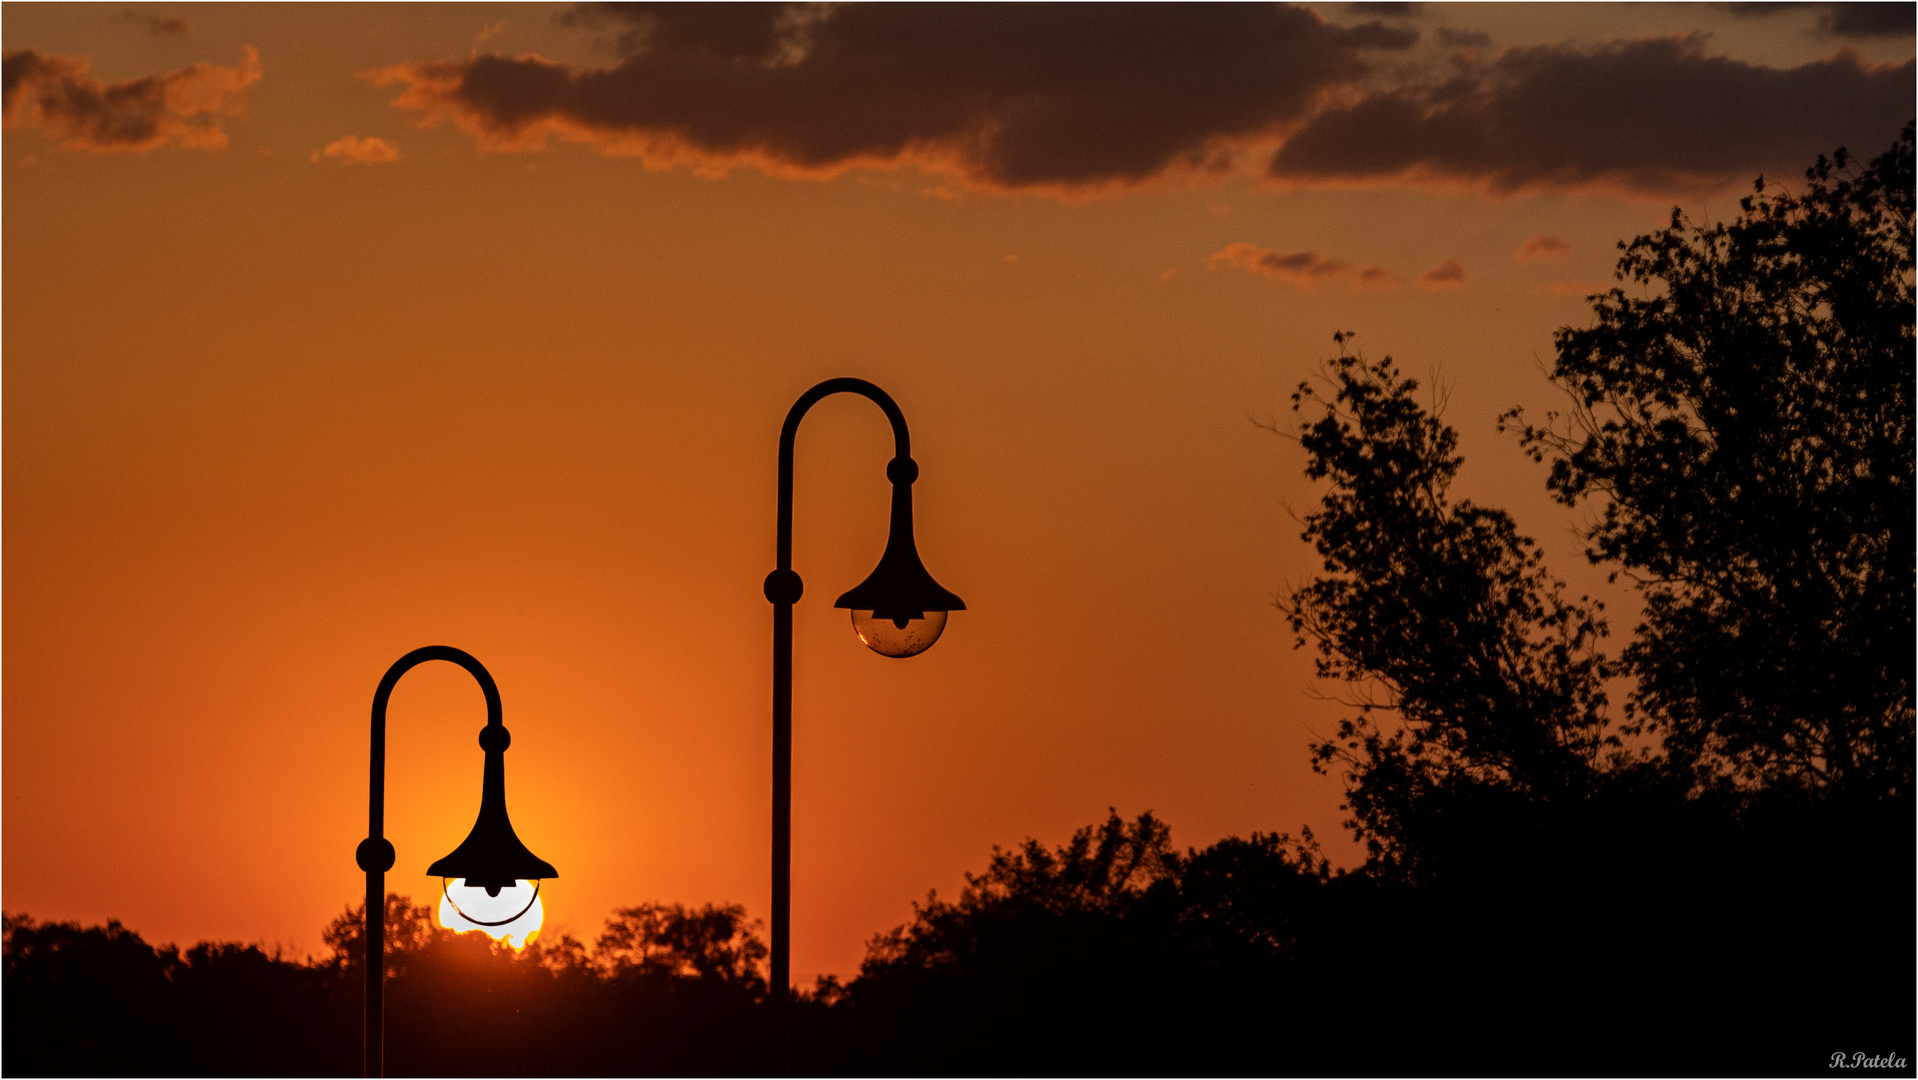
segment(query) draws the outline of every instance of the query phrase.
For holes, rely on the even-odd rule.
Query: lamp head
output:
[[[887,468],[894,485],[891,527],[888,544],[878,565],[862,583],[838,597],[834,607],[851,609],[855,632],[863,643],[882,655],[898,658],[913,656],[930,647],[942,634],[949,612],[966,609],[963,600],[938,584],[923,566],[914,541],[910,499],[911,482],[918,470],[909,458],[899,458]]]
[[[483,888],[496,895],[499,890],[513,887],[516,881],[557,878],[555,867],[531,853],[517,836],[508,816],[504,797],[503,753],[510,744],[510,734],[504,726],[493,724],[482,730],[480,742],[486,753],[481,806],[477,820],[468,836],[455,850],[432,864],[426,872],[432,876],[465,879],[471,886]]]
[[[479,742],[486,753],[481,809],[469,836],[452,852],[430,865],[427,874],[443,878],[443,895],[440,910],[440,924],[458,932],[480,930],[497,939],[505,940],[516,949],[523,947],[544,921],[539,897],[541,881],[557,877],[557,869],[532,853],[516,835],[507,813],[504,794],[503,756],[511,735],[503,725],[489,724],[481,733]]]
[[[485,889],[492,896],[522,880],[535,881],[558,877],[554,866],[536,856],[520,841],[507,818],[502,800],[497,814],[489,814],[485,806],[468,837],[452,852],[432,864],[426,872],[431,876],[465,880],[469,886]]]

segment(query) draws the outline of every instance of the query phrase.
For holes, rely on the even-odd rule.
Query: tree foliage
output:
[[[1861,169],[1844,150],[1815,162],[1800,194],[1758,181],[1733,221],[1700,225],[1674,210],[1669,227],[1624,244],[1616,275],[1644,295],[1618,287],[1594,298],[1595,325],[1559,331],[1554,378],[1573,400],[1570,411],[1533,427],[1512,413],[1535,457],[1552,459],[1549,487],[1568,506],[1591,501],[1599,513],[1587,532],[1589,558],[1621,568],[1643,588],[1644,618],[1621,658],[1636,683],[1628,708],[1637,726],[1658,734],[1673,767],[1698,788],[1879,799],[1910,791],[1913,760],[1913,130],[1908,125],[1896,146]]]
[[[690,910],[680,904],[648,903],[615,910],[595,945],[594,962],[602,972],[615,979],[680,981],[714,986],[759,998],[767,989],[759,967],[769,952],[740,905],[708,905]]]
[[[352,1049],[337,1038],[344,1011],[330,1005],[328,972],[253,945],[202,942],[183,952],[174,945],[154,947],[116,921],[90,927],[7,914],[5,920],[3,1071],[9,1075],[226,1075],[253,1071],[245,1063],[286,1062],[274,1071],[345,1071],[353,1063]]]
[[[1148,812],[1129,822],[1113,813],[1053,848],[1031,838],[1013,849],[994,851],[984,872],[970,875],[956,900],[929,895],[909,923],[874,939],[844,1004],[850,1008],[842,1069],[865,1071],[995,1074],[1164,1073],[1271,1071],[1278,1050],[1248,1027],[1282,996],[1290,1004],[1298,983],[1273,978],[1317,929],[1330,868],[1311,840],[1268,834],[1228,838],[1203,851],[1174,849],[1167,826]]]
[[[1372,363],[1344,348],[1348,335],[1339,334],[1340,355],[1326,366],[1330,397],[1307,381],[1292,398],[1310,478],[1331,482],[1329,492],[1302,520],[1326,572],[1280,600],[1295,632],[1318,646],[1317,672],[1355,688],[1357,714],[1342,720],[1335,736],[1313,745],[1316,767],[1345,766],[1354,826],[1376,854],[1392,862],[1411,858],[1408,838],[1442,801],[1466,798],[1473,789],[1493,788],[1531,800],[1564,800],[1589,794],[1619,743],[1605,715],[1602,606],[1587,599],[1570,600],[1506,512],[1450,496],[1461,461],[1455,432],[1419,401],[1419,383],[1402,375],[1389,356]]]
[[[394,979],[405,973],[411,961],[433,946],[454,940],[454,933],[435,924],[431,907],[412,903],[408,898],[389,892],[384,903],[383,955],[386,978]],[[321,934],[322,944],[329,951],[322,963],[333,972],[358,978],[365,961],[364,919],[365,905],[348,907],[330,921]]]

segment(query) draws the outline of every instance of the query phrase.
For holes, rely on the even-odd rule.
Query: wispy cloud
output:
[[[105,84],[89,75],[89,59],[22,51],[6,54],[0,65],[4,123],[8,129],[37,129],[67,150],[95,152],[144,152],[170,144],[211,151],[229,145],[220,122],[243,112],[247,90],[263,76],[257,50],[247,45],[241,64],[231,67],[202,63],[165,73]]]
[[[1515,262],[1522,264],[1530,264],[1561,261],[1571,250],[1570,243],[1562,239],[1544,234],[1535,234],[1524,241],[1514,253],[1513,258]]]
[[[347,135],[311,153],[309,160],[315,163],[325,160],[332,160],[344,164],[381,164],[396,161],[400,156],[398,148],[379,137],[363,137]]]
[[[1437,291],[1464,288],[1467,283],[1467,273],[1462,263],[1456,259],[1450,259],[1425,271],[1415,281],[1416,287],[1429,291]]]
[[[1321,283],[1337,282],[1354,291],[1376,291],[1398,287],[1400,280],[1395,272],[1383,266],[1361,266],[1310,251],[1284,253],[1245,242],[1236,242],[1208,257],[1208,267],[1231,266],[1258,275],[1289,283],[1303,292],[1314,292]]]
[[[182,18],[171,16],[164,16],[142,11],[126,10],[116,16],[119,20],[137,25],[152,35],[186,35],[189,31],[188,23]]]

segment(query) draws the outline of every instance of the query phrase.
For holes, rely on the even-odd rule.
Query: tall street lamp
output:
[[[441,923],[459,931],[481,929],[496,937],[537,930],[542,913],[537,905],[540,882],[558,876],[552,865],[533,855],[518,838],[508,817],[505,801],[503,756],[512,739],[503,724],[501,698],[493,678],[475,657],[454,647],[432,646],[411,651],[392,665],[378,685],[372,704],[368,837],[357,846],[356,862],[366,875],[364,918],[365,964],[363,1071],[367,1077],[383,1076],[383,991],[385,926],[384,873],[395,864],[395,849],[383,836],[386,714],[389,698],[400,677],[417,664],[443,659],[461,666],[476,678],[485,696],[488,718],[478,738],[485,755],[481,804],[477,820],[467,838],[451,853],[431,864],[426,873],[442,878]]]
[[[770,988],[779,1002],[790,996],[790,906],[792,611],[804,588],[800,577],[791,568],[794,442],[799,424],[809,409],[823,398],[841,392],[857,393],[878,404],[892,424],[896,454],[885,471],[893,486],[889,540],[878,565],[863,582],[841,595],[833,606],[849,609],[858,639],[883,656],[899,658],[913,656],[930,647],[942,634],[949,612],[966,609],[962,599],[938,585],[923,566],[914,544],[910,489],[919,472],[911,457],[908,427],[900,409],[889,395],[872,383],[852,377],[823,381],[803,394],[790,409],[781,432],[778,465],[777,567],[764,581],[764,595],[774,606],[773,639],[773,836]]]

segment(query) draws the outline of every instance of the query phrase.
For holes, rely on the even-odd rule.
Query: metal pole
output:
[[[791,711],[793,608],[792,603],[774,603],[773,666],[772,882],[770,988],[775,1000],[784,1001],[790,982],[790,872],[792,718]]]
[[[363,1054],[363,1075],[367,1077],[383,1077],[383,1004],[384,870],[368,870],[366,876],[365,909],[365,941],[367,958],[364,971]]]
[[[764,594],[774,606],[773,649],[773,769],[771,946],[769,996],[782,1006],[791,999],[790,966],[791,764],[792,744],[792,609],[803,593],[803,581],[791,568],[794,449],[797,429],[806,412],[821,399],[840,392],[856,393],[873,401],[884,411],[894,431],[896,459],[910,459],[910,438],[903,414],[891,397],[874,384],[857,378],[840,378],[823,381],[807,391],[792,406],[782,428],[779,449],[778,504],[776,534],[776,569],[765,579]]]

